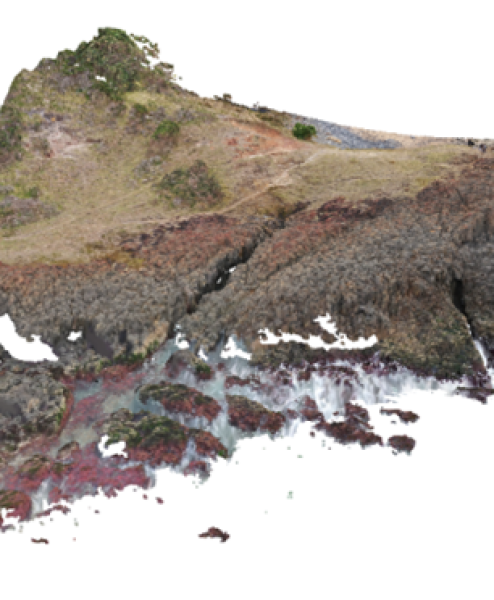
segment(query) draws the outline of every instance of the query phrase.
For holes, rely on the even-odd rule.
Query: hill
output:
[[[486,385],[486,373],[470,332],[483,342],[494,365],[494,284],[489,276],[494,264],[494,210],[491,150],[486,156],[454,139],[423,138],[346,128],[368,142],[368,147],[342,149],[338,140],[299,139],[293,134],[297,116],[278,109],[254,110],[225,98],[207,99],[180,87],[173,78],[173,65],[162,63],[150,68],[148,56],[159,56],[155,43],[108,27],[73,51],[64,50],[54,59],[44,58],[33,71],[22,70],[14,80],[0,112],[0,308],[11,316],[20,336],[39,335],[59,357],[58,363],[25,364],[3,352],[0,428],[4,432],[35,422],[34,431],[59,431],[70,408],[73,377],[97,377],[121,364],[133,368],[174,335],[176,325],[205,352],[234,332],[245,341],[259,367],[300,364],[320,358],[344,356],[404,365],[421,374],[452,378],[468,375],[474,388]],[[322,329],[312,320],[327,313],[352,340],[377,336],[378,344],[362,352],[313,350],[301,342],[265,346],[259,342],[259,329],[319,335]],[[81,329],[84,335],[75,342],[66,340],[70,332]],[[382,139],[394,139],[396,148],[379,148]],[[327,343],[337,338],[323,332]]]

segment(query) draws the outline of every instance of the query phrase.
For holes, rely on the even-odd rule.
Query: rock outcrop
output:
[[[102,419],[100,398],[90,398],[76,406],[74,392],[76,379],[134,386],[133,371],[180,330],[195,348],[174,353],[163,372],[174,380],[186,369],[200,382],[212,378],[211,368],[196,353],[210,350],[233,334],[243,341],[259,369],[279,370],[272,385],[226,373],[224,390],[247,385],[283,403],[283,389],[296,369],[302,380],[324,364],[325,374],[345,383],[348,400],[352,395],[353,369],[327,366],[337,357],[361,362],[366,372],[391,372],[402,364],[419,374],[454,379],[467,375],[471,385],[458,390],[484,402],[489,379],[471,335],[483,342],[489,366],[494,367],[494,165],[489,140],[486,153],[462,140],[414,140],[406,148],[396,141],[387,150],[372,144],[355,152],[295,138],[288,126],[290,114],[271,109],[258,112],[228,101],[203,99],[171,82],[171,64],[152,69],[142,66],[145,55],[124,31],[103,28],[92,42],[42,61],[34,71],[23,70],[13,82],[0,116],[0,315],[9,314],[22,338],[37,335],[52,348],[59,361],[21,362],[2,350],[0,370],[0,504],[24,515],[31,509],[26,495],[48,475],[56,485],[49,494],[52,501],[78,493],[97,480],[110,481],[111,467],[100,472],[95,441],[82,448],[71,441],[49,460],[46,449],[67,425],[97,421],[94,430],[130,444],[130,461],[179,464],[190,440],[203,456],[225,455],[226,449],[213,435],[180,425],[169,418],[121,409]],[[158,402],[170,414],[214,420],[221,410],[217,401],[182,384],[162,382],[140,386],[141,402]],[[229,423],[240,430],[277,432],[297,414],[289,409],[281,414],[234,392],[225,394]],[[324,423],[314,401],[307,397],[300,412],[337,440],[383,445],[381,438],[370,430],[365,412],[347,403],[344,423]],[[262,344],[259,331],[321,336],[329,345],[337,340],[313,320],[328,313],[339,331],[354,341],[376,335],[377,342],[367,349],[313,349],[301,342]],[[119,474],[118,485],[149,482],[142,467]],[[11,465],[20,447],[33,442],[33,458],[18,470]],[[395,436],[387,441],[396,451],[411,452],[415,442],[406,436]],[[208,472],[203,459],[191,461],[188,471]],[[413,422],[413,413],[394,412],[403,420]],[[74,342],[67,339],[73,330],[83,332]]]

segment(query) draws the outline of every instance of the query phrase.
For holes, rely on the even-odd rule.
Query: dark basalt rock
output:
[[[389,409],[381,408],[380,411],[381,414],[390,415],[396,414],[402,422],[407,423],[411,423],[415,422],[419,419],[418,415],[410,411],[405,411],[398,409]]]
[[[456,395],[460,395],[477,400],[484,404],[486,404],[489,396],[494,394],[494,390],[490,388],[478,387],[464,387],[458,386],[455,391]]]
[[[309,395],[299,399],[297,410],[271,411],[242,396],[227,396],[229,423],[245,431],[279,431],[285,422],[300,416],[342,443],[381,444],[381,438],[372,431],[367,410],[352,403],[358,378],[355,369],[333,364],[342,359],[361,364],[366,373],[385,376],[406,367],[419,376],[432,375],[441,380],[469,377],[469,386],[456,391],[484,402],[489,394],[488,377],[467,325],[486,350],[488,366],[494,365],[494,281],[488,275],[494,263],[494,159],[464,154],[449,162],[464,167],[460,174],[433,181],[413,197],[376,194],[350,202],[341,196],[297,204],[282,218],[201,214],[121,238],[102,258],[85,264],[0,264],[0,305],[3,313],[14,315],[17,333],[25,338],[34,333],[53,349],[59,361],[42,361],[35,366],[13,359],[0,347],[0,483],[5,488],[18,486],[19,502],[46,477],[56,484],[50,491],[50,501],[73,497],[102,482],[109,495],[133,481],[145,487],[149,481],[142,466],[118,471],[128,460],[178,464],[190,439],[194,440],[198,453],[209,457],[226,456],[226,449],[211,434],[181,426],[172,419],[127,411],[101,415],[101,396],[86,397],[74,406],[75,382],[102,380],[102,390],[135,390],[140,381],[131,377],[155,347],[169,340],[175,325],[206,352],[234,332],[252,352],[252,365],[273,373],[272,384],[261,384],[258,378],[227,377],[225,388],[247,385],[283,405],[294,375],[307,382],[312,374],[323,375],[344,389],[345,421],[328,424]],[[141,68],[140,53],[123,31],[100,29],[96,55],[83,43],[75,54],[64,50],[55,60],[43,59],[33,74],[53,91],[81,90],[86,93],[86,122],[95,126],[91,104],[104,106],[110,129],[126,109],[121,99],[109,105],[105,90],[124,63],[144,90],[163,93],[168,88],[185,96],[192,94],[169,83],[165,74]],[[337,339],[312,320],[329,312],[338,329],[352,340],[377,335],[377,344],[361,350],[313,349],[304,343],[260,344],[259,329],[320,336],[329,345]],[[140,399],[157,399],[168,411],[215,419],[221,405],[194,389],[162,383],[141,387]],[[223,194],[205,161],[165,175],[157,187],[212,206]],[[35,198],[21,198],[17,186],[0,186],[0,224],[14,227],[56,215],[56,210]],[[109,433],[109,443],[125,440],[128,457],[102,458],[94,443],[80,449],[74,442],[58,449],[56,461],[47,457],[56,437],[66,426],[73,432],[79,424]],[[26,71],[17,78],[6,99],[0,119],[9,147],[0,157],[1,168],[17,154],[25,129],[22,111],[14,107],[14,99],[22,100],[30,76]],[[180,350],[169,359],[164,372],[173,379],[187,369],[200,380],[212,379],[213,369],[190,351]],[[167,115],[162,107],[153,112],[135,104],[128,114],[128,133],[149,135]],[[26,106],[39,114],[43,135],[54,127],[67,134],[76,117]],[[159,154],[136,158],[137,174],[152,175]],[[411,451],[415,442],[406,436],[393,436],[388,443],[399,450]],[[172,117],[185,123],[191,119],[217,119],[219,115],[202,116],[184,109]],[[18,470],[3,467],[18,451],[25,460]],[[383,409],[383,414],[396,414],[406,423],[417,419],[413,413]],[[95,63],[107,72],[107,86],[95,80]],[[208,472],[205,459],[190,463],[188,471]],[[106,136],[92,130],[82,140],[90,144]],[[82,330],[85,334],[75,342],[67,341],[68,332]],[[100,60],[100,52],[110,52],[112,61]],[[128,51],[113,43],[115,35]]]
[[[69,507],[62,505],[58,504],[53,506],[42,512],[37,513],[35,516],[37,518],[48,516],[53,512],[55,511],[59,511],[63,513],[64,515],[72,511]]]
[[[207,532],[205,532],[201,534],[199,534],[199,537],[205,538],[209,537],[214,538],[212,537],[217,537],[221,539],[222,542],[225,542],[230,536],[229,534],[215,527],[210,527]]]
[[[105,446],[122,441],[126,441],[126,450],[129,460],[140,462],[148,462],[152,467],[164,462],[174,465],[180,463],[184,454],[189,437],[195,440],[197,454],[214,457],[218,454],[225,457],[228,453],[226,448],[211,433],[184,426],[166,417],[157,416],[143,411],[132,413],[126,409],[121,409],[105,419],[101,426],[100,432],[109,436]]]
[[[415,440],[408,436],[404,435],[398,435],[388,438],[388,445],[395,449],[396,451],[401,452],[407,452],[409,455],[415,446]]]
[[[65,461],[73,459],[73,454],[80,451],[80,447],[78,442],[74,441],[69,442],[60,448],[57,452],[57,460],[61,461]]]
[[[182,372],[186,368],[195,374],[198,379],[205,380],[211,379],[213,373],[211,368],[207,363],[207,362],[197,357],[190,351],[186,349],[181,349],[174,353],[167,362],[165,368],[165,374],[172,378],[178,377]]]
[[[318,409],[316,402],[310,397],[310,396],[306,395],[296,400],[299,407],[299,414],[305,419],[310,421],[323,420],[323,415]]]
[[[373,428],[369,424],[369,415],[366,409],[348,402],[345,405],[345,418],[344,422],[327,423],[321,414],[319,421],[315,426],[315,429],[324,431],[327,434],[332,437],[338,442],[344,444],[359,442],[362,447],[375,444],[383,445],[382,438],[368,430]]]
[[[139,391],[139,398],[145,405],[150,398],[160,402],[165,409],[173,413],[180,413],[195,417],[206,417],[209,422],[215,419],[221,410],[221,407],[215,399],[183,384],[173,384],[163,381],[158,384],[151,384],[143,386]]]
[[[251,400],[243,396],[233,395],[226,395],[226,400],[228,404],[228,415],[230,424],[244,431],[268,431],[273,434],[280,430],[284,424],[286,419],[282,414],[268,410],[261,404]]]

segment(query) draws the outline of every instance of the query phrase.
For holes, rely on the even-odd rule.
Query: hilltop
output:
[[[0,219],[0,261],[10,265],[37,262],[45,264],[88,263],[115,250],[115,243],[130,234],[195,215],[266,216],[286,218],[308,200],[315,210],[333,195],[343,194],[350,203],[359,202],[363,194],[385,193],[402,194],[410,198],[437,177],[460,172],[455,160],[466,148],[428,138],[419,138],[412,141],[410,136],[395,136],[405,146],[394,150],[342,150],[310,140],[301,141],[294,137],[289,113],[270,109],[263,113],[221,98],[213,101],[181,88],[174,80],[173,65],[164,62],[150,68],[148,56],[158,57],[158,47],[142,36],[135,39],[147,43],[142,50],[124,31],[106,28],[90,41],[81,43],[75,52],[64,50],[54,59],[43,59],[33,71],[22,70],[13,81],[0,113],[0,198],[3,190]]]

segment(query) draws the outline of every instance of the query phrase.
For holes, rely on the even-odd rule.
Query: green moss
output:
[[[96,369],[96,373],[100,373],[103,369],[111,365],[112,365],[112,361],[108,359],[103,359],[97,364]]]
[[[220,448],[217,453],[217,454],[223,458],[227,458],[228,457],[228,453],[226,449],[224,449]]]
[[[134,103],[133,107],[136,115],[142,119],[146,116],[149,112],[148,108],[144,105],[139,103]]]
[[[56,462],[53,466],[52,468],[54,472],[58,475],[61,475],[67,466],[60,462]]]
[[[144,361],[145,357],[142,353],[135,353],[127,355],[123,353],[118,355],[114,359],[114,364],[129,365],[136,364],[140,362]]]
[[[144,413],[148,416],[136,422],[118,423],[111,425],[108,434],[109,438],[105,444],[106,447],[113,443],[117,443],[124,440],[129,447],[135,447],[141,444],[148,446],[161,442],[167,443],[180,441],[187,438],[179,424],[166,417],[159,417],[151,414],[146,411],[142,411],[137,415],[133,415],[134,419]]]
[[[65,411],[65,407],[61,407],[61,409],[57,412],[55,417],[58,425],[60,427]]]
[[[108,448],[111,445],[119,442],[120,440],[120,436],[118,433],[114,432],[111,436],[110,434],[104,445],[106,447],[104,448]]]
[[[158,348],[160,344],[158,340],[154,340],[147,348],[146,350],[146,354],[148,357]]]
[[[210,374],[211,372],[211,368],[207,365],[201,364],[203,363],[198,363],[195,368],[196,372],[199,373],[203,373]]]
[[[15,500],[18,493],[16,490],[0,490],[0,507],[10,509],[14,508],[18,505]]]

